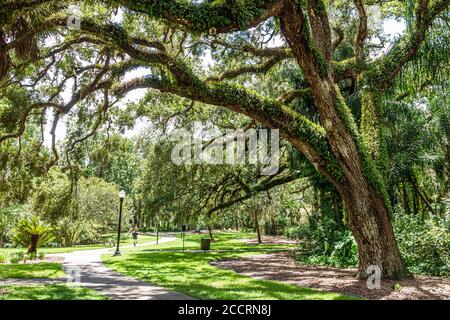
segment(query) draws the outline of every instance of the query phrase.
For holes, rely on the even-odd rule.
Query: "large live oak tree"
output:
[[[139,88],[151,88],[208,104],[224,107],[245,115],[271,128],[279,129],[281,135],[303,154],[336,189],[346,205],[348,225],[358,245],[359,259],[358,276],[364,278],[369,265],[379,265],[385,278],[399,278],[408,276],[397,246],[390,219],[390,206],[383,169],[387,160],[385,156],[382,124],[379,119],[381,111],[381,93],[390,87],[404,66],[415,57],[426,37],[427,31],[440,13],[447,11],[450,0],[416,0],[414,26],[387,52],[370,61],[365,53],[368,34],[368,18],[366,5],[377,1],[353,0],[359,19],[356,35],[353,41],[354,57],[338,62],[333,61],[333,52],[342,40],[340,31],[335,42],[328,10],[329,2],[322,0],[234,0],[193,2],[189,1],[115,0],[103,1],[109,5],[124,7],[139,14],[162,20],[193,35],[208,34],[216,36],[250,29],[270,19],[276,19],[287,46],[276,48],[259,48],[243,44],[239,49],[264,60],[264,64],[226,71],[219,75],[206,78],[197,75],[182,58],[176,56],[160,42],[130,35],[124,28],[115,24],[103,23],[83,17],[77,37],[69,39],[44,57],[39,57],[23,49],[25,43],[30,49],[34,35],[49,30],[67,27],[68,14],[58,13],[41,20],[11,37],[7,37],[8,27],[14,25],[20,14],[47,5],[58,5],[49,0],[16,0],[2,4],[0,11],[0,74],[4,82],[8,80],[8,72],[18,66],[11,64],[11,56],[14,51],[26,57],[30,63],[68,49],[72,46],[85,43],[102,48],[104,58],[101,63],[79,71],[92,71],[90,82],[75,90],[69,103],[62,103],[53,97],[47,101],[39,101],[29,106],[19,122],[18,131],[0,137],[0,142],[12,137],[17,137],[24,133],[26,118],[34,109],[53,108],[57,111],[53,128],[57,125],[60,115],[68,113],[76,104],[96,93],[103,93],[103,103],[99,110],[99,122],[113,99],[123,97],[126,93]],[[302,71],[308,87],[287,92],[277,99],[265,98],[225,80],[233,79],[242,74],[263,72],[285,59],[294,59]],[[354,79],[362,95],[362,119],[359,127],[336,83],[344,79]],[[319,126],[288,106],[292,99],[311,96],[321,120]],[[153,68],[149,76],[121,82],[121,76],[140,66]],[[127,57],[118,62],[113,57],[118,51]],[[216,37],[215,45],[232,46]],[[77,140],[74,145],[92,136],[91,132]],[[55,163],[60,158],[54,144]],[[83,1],[66,1],[72,3]]]

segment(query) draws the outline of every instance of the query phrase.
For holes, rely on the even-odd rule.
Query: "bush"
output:
[[[393,221],[394,229],[401,253],[405,263],[409,270],[417,274],[424,274],[438,276],[442,276],[449,275],[450,247],[449,227],[443,218],[439,218],[432,220],[422,221],[419,217],[405,214],[398,209]]]
[[[95,244],[101,242],[101,231],[105,228],[100,224],[96,223],[95,221],[91,221],[83,219],[76,219],[69,217],[64,217],[60,219],[60,220],[53,224],[53,233],[58,244],[59,244],[63,247],[70,247],[76,245],[82,245]]]
[[[57,242],[49,242],[44,245],[48,248],[58,248],[62,246]]]
[[[357,247],[350,231],[337,224],[334,220],[326,217],[320,220],[315,217],[311,217],[308,223],[295,228],[290,228],[285,231],[285,236],[292,239],[296,239],[300,241],[300,245],[298,259],[303,262],[316,265],[328,265],[336,267],[353,267],[357,265]]]
[[[28,248],[28,253],[35,255],[37,251],[37,248],[52,240],[51,228],[46,224],[41,221],[38,217],[34,216],[26,218],[19,221],[18,225],[14,229],[14,235],[13,239],[16,243]]]
[[[17,253],[11,254],[10,258],[10,262],[14,264],[18,263],[24,260],[24,253],[21,252]]]
[[[356,266],[358,262],[357,250],[357,246],[355,241],[349,230],[345,230],[342,234],[341,239],[335,243],[334,249],[331,254],[329,260],[331,265],[338,267]]]
[[[116,185],[95,177],[85,178],[79,178],[77,189],[77,196],[69,197],[66,191],[69,187],[71,183],[70,179],[63,173],[56,169],[50,172],[40,185],[33,199],[33,206],[34,210],[41,218],[52,226],[54,238],[61,246],[65,247],[98,243],[101,241],[100,235],[117,229],[117,215],[119,202],[117,198],[119,192]],[[127,228],[130,215],[130,210],[123,210],[123,229]],[[124,206],[128,205],[125,201]]]
[[[401,209],[397,209],[393,219],[394,232],[404,261],[409,270],[416,274],[423,274],[437,276],[449,276],[450,246],[449,225],[443,218],[437,218],[433,220],[422,221],[418,216],[405,214]],[[352,267],[357,265],[357,246],[349,230],[339,228],[332,220],[326,219],[322,221],[311,219],[308,223],[295,228],[289,228],[284,232],[287,237],[300,240],[300,245],[298,259],[305,263],[317,265],[328,265],[338,267]]]
[[[0,263],[6,263],[8,260],[8,254],[5,252],[0,252]]]
[[[23,256],[23,263],[25,263],[29,260],[34,260],[36,256],[35,253],[25,253]]]

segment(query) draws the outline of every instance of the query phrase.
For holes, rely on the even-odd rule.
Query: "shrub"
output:
[[[406,215],[401,209],[397,209],[393,217],[393,227],[400,250],[405,263],[409,270],[414,273],[438,276],[446,276],[450,274],[449,268],[450,254],[450,239],[448,222],[441,218],[423,221],[417,215]],[[349,230],[345,229],[339,229],[334,222],[326,219],[320,221],[313,219],[308,223],[295,228],[288,228],[285,233],[287,237],[300,240],[300,245],[298,259],[303,262],[316,265],[328,265],[338,267],[349,267],[357,265],[357,246]]]
[[[57,242],[49,242],[44,245],[48,248],[58,248],[62,246]]]
[[[337,267],[352,267],[357,265],[357,246],[350,232],[335,222],[333,219],[325,217],[323,219],[319,219],[313,216],[308,223],[299,226],[295,228],[290,228],[286,230],[285,235],[290,238],[300,240],[300,245],[298,259],[303,262],[316,265],[329,265]]]
[[[448,226],[444,219],[438,218],[431,220],[423,221],[417,216],[405,214],[398,209],[394,217],[393,223],[396,236],[402,256],[406,265],[412,273],[440,276],[450,275],[448,264],[450,260],[450,239]]]
[[[7,243],[10,239],[11,234],[11,230],[13,226],[17,221],[19,216],[25,212],[26,212],[26,207],[22,206],[12,206],[8,207],[0,207],[0,248]]]
[[[32,253],[28,253],[24,254],[23,258],[23,262],[25,263],[29,260],[35,260],[36,258],[36,254],[37,256],[36,252],[30,252]]]
[[[5,252],[0,252],[0,263],[6,263],[8,260],[8,254]]]
[[[35,255],[37,251],[37,248],[52,240],[51,228],[37,217],[33,216],[31,217],[25,218],[19,221],[17,225],[13,230],[14,234],[13,240],[17,243],[28,248],[28,253]]]
[[[331,265],[338,267],[356,266],[358,262],[357,255],[357,246],[355,241],[349,230],[345,230],[342,234],[341,239],[335,243],[334,249],[331,254],[329,260]]]
[[[11,254],[10,258],[10,262],[14,264],[18,263],[24,260],[24,253],[21,252],[17,253]]]

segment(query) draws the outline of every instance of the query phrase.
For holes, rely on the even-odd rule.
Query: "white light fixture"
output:
[[[120,199],[124,199],[125,197],[125,190],[124,192],[123,190],[119,192],[119,197]]]

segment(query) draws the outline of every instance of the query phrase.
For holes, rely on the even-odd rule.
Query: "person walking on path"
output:
[[[134,248],[135,247],[136,247],[138,240],[138,229],[136,227],[132,227],[132,229],[130,231],[133,241]]]

